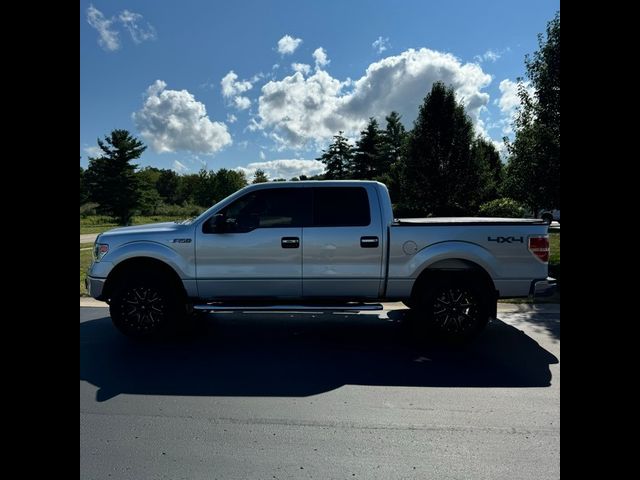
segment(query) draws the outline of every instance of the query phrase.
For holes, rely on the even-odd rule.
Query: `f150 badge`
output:
[[[190,238],[174,238],[172,241],[172,243],[191,243],[192,239]]]
[[[524,243],[522,235],[521,237],[515,237],[511,236],[507,237],[497,236],[499,237],[491,238],[493,237],[488,237],[488,241],[493,241],[499,243],[508,243],[517,242]]]

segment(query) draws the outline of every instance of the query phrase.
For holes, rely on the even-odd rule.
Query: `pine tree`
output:
[[[345,179],[349,178],[352,167],[353,152],[353,148],[348,142],[347,138],[342,135],[344,131],[339,131],[338,135],[334,135],[334,141],[323,153],[317,160],[322,161],[325,165],[325,169],[324,178],[328,180],[333,179]]]
[[[395,164],[401,161],[402,153],[402,149],[407,136],[405,128],[401,121],[401,116],[396,111],[392,111],[385,119],[387,123],[386,128],[382,135],[381,170],[387,172]]]
[[[128,225],[135,209],[138,205],[140,197],[137,178],[135,172],[137,165],[129,162],[140,157],[147,147],[126,130],[115,129],[109,136],[105,136],[104,141],[97,140],[98,145],[103,152],[101,156],[96,158],[89,158],[89,166],[85,174],[93,200],[99,204],[99,211],[115,216],[121,224]]]
[[[361,137],[356,143],[356,147],[353,155],[352,178],[357,179],[372,179],[382,173],[381,163],[382,157],[382,136],[376,119],[371,117],[365,130],[361,131]]]
[[[257,169],[254,174],[254,177],[252,182],[253,184],[262,183],[268,182],[268,178],[264,171],[260,169]]]
[[[400,198],[400,176],[404,165],[407,134],[404,126],[401,122],[401,117],[396,111],[392,111],[389,115],[385,117],[387,124],[385,129],[382,133],[381,158],[380,174],[375,179],[385,184],[388,188],[392,203],[397,203]]]
[[[407,159],[403,169],[401,182],[402,190],[402,214],[425,216],[443,216],[472,214],[472,203],[477,193],[479,172],[474,170],[470,150],[473,134],[473,127],[462,106],[456,102],[453,87],[446,88],[442,82],[436,82],[424,100],[407,143]]]
[[[87,200],[89,197],[89,192],[87,187],[87,183],[85,177],[85,171],[80,165],[80,205],[84,204]]]

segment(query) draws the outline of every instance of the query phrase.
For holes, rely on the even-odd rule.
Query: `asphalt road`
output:
[[[114,331],[106,308],[80,307],[80,395],[81,479],[283,479],[287,478],[346,479],[559,479],[560,316],[558,306],[541,306],[542,311],[515,305],[502,306],[498,319],[470,347],[457,348],[420,341],[405,324],[400,304],[388,304],[390,312],[353,315],[217,314],[206,321],[197,337],[152,344],[135,344]]]

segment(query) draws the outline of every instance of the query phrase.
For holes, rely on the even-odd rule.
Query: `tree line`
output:
[[[86,211],[113,216],[122,224],[128,224],[135,213],[146,215],[166,214],[171,215],[194,215],[248,184],[244,173],[223,168],[216,171],[202,169],[196,174],[177,174],[174,170],[149,167],[138,169],[131,161],[139,158],[147,147],[125,130],[115,130],[103,140],[98,140],[98,145],[103,152],[101,156],[89,159],[89,167],[85,170],[80,166],[80,198],[81,212]]]
[[[333,137],[333,141],[318,159],[325,164],[324,179],[367,179],[380,181],[388,185],[395,214],[399,216],[454,216],[473,215],[510,216],[537,215],[541,209],[560,208],[560,18],[558,12],[547,28],[546,37],[538,35],[539,49],[532,58],[525,57],[527,76],[533,87],[534,94],[529,94],[522,79],[518,79],[521,106],[514,121],[515,137],[512,143],[504,137],[509,159],[505,167],[493,143],[476,134],[462,104],[456,101],[454,90],[440,82],[434,83],[419,109],[411,131],[406,131],[397,112],[385,116],[386,126],[382,129],[375,118],[371,118],[354,145],[340,131]]]
[[[514,121],[515,137],[511,143],[505,136],[508,158],[505,166],[493,143],[476,134],[472,123],[451,87],[435,82],[421,104],[411,130],[406,130],[398,113],[393,111],[385,117],[384,129],[373,116],[352,145],[340,130],[318,158],[325,166],[325,173],[308,179],[328,180],[333,179],[378,180],[388,185],[396,216],[456,216],[467,215],[516,216],[537,215],[540,209],[560,208],[560,109],[560,19],[559,12],[547,25],[546,36],[538,35],[539,49],[532,57],[525,56],[526,74],[534,93],[530,94],[518,78],[521,107]],[[131,161],[139,158],[147,147],[125,130],[115,130],[98,143],[102,155],[90,159],[86,171],[80,166],[80,204],[102,213],[114,216],[123,224],[128,224],[133,214],[194,214],[247,185],[244,173],[223,168],[216,171],[203,169],[197,174],[180,175],[172,170],[149,167],[139,169]],[[256,170],[252,183],[270,181],[263,170]],[[307,180],[305,175],[290,180]]]

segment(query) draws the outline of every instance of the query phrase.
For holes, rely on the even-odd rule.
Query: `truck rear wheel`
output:
[[[473,338],[481,332],[487,324],[490,316],[490,294],[477,279],[470,275],[453,273],[449,274],[443,273],[432,277],[422,287],[415,305],[419,318],[429,332],[439,337],[454,340],[464,340]]]
[[[186,312],[180,296],[170,288],[170,283],[161,278],[153,278],[139,274],[123,280],[123,283],[116,289],[110,303],[110,312],[112,320],[117,329],[127,336],[137,339],[147,339],[167,333],[180,323]]]

